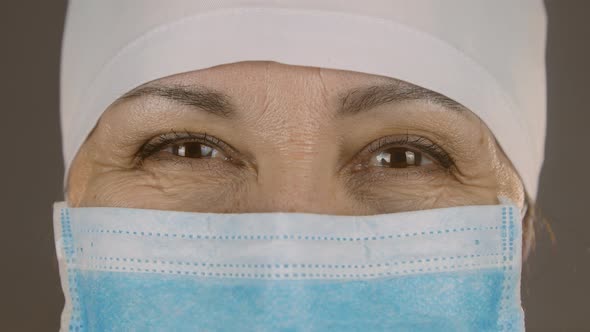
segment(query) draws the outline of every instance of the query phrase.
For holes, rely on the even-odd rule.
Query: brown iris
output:
[[[422,157],[422,153],[405,148],[401,147],[393,147],[381,151],[376,154],[373,159],[373,165],[377,166],[395,168],[406,168],[412,166],[421,166],[432,162],[428,159]]]
[[[168,147],[167,150],[173,154],[180,157],[197,158],[214,158],[221,154],[218,150],[207,145],[196,142],[186,142],[184,143],[176,144]]]

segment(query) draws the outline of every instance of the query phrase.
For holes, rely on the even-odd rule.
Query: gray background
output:
[[[0,4],[1,127],[0,171],[1,219],[4,225],[1,232],[2,251],[0,331],[57,331],[63,300],[56,264],[52,227],[52,202],[64,199],[61,188],[63,169],[61,155],[58,104],[58,82],[60,46],[66,4],[64,0],[36,1],[19,0]],[[589,208],[590,170],[590,113],[588,109],[590,63],[590,1],[550,0],[546,2],[549,15],[548,50],[548,124],[546,158],[540,182],[539,203],[558,240],[552,245],[545,227],[539,237],[537,250],[525,269],[523,291],[528,331],[590,331],[590,212]]]

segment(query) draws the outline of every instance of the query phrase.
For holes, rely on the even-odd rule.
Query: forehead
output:
[[[147,84],[176,85],[198,85],[222,91],[234,98],[238,99],[245,94],[249,99],[254,95],[265,95],[270,96],[277,95],[296,97],[293,93],[294,89],[305,94],[307,98],[321,90],[323,95],[334,95],[361,86],[385,84],[399,81],[392,78],[364,73],[343,70],[292,65],[269,61],[245,61],[229,64],[225,64],[199,70],[173,75],[153,81]]]
[[[238,63],[226,64],[170,76],[149,82],[125,94],[118,101],[145,96],[156,96],[193,106],[222,116],[238,115],[237,109],[248,109],[247,114],[253,115],[273,109],[277,115],[291,116],[295,113],[311,115],[305,109],[311,110],[317,115],[327,112],[337,115],[352,114],[370,109],[381,104],[415,101],[426,102],[465,114],[468,110],[459,103],[433,91],[393,78],[351,71],[291,65],[269,61],[247,61]]]

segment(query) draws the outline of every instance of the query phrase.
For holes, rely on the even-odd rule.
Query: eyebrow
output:
[[[230,97],[219,91],[204,87],[191,85],[192,86],[165,86],[156,85],[152,86],[141,86],[121,96],[117,101],[125,100],[140,97],[150,96],[161,97],[181,104],[198,108],[211,114],[225,118],[232,117],[236,112],[235,107],[232,105]]]
[[[337,113],[340,115],[352,115],[367,111],[381,105],[391,103],[399,103],[409,101],[423,101],[431,103],[453,110],[460,112],[468,110],[465,106],[439,93],[402,81],[398,81],[390,84],[378,85],[352,89],[340,95],[339,101],[341,106]]]
[[[468,110],[465,106],[439,93],[402,81],[396,81],[392,83],[355,88],[339,94],[339,101],[340,107],[336,113],[340,115],[352,115],[367,111],[384,104],[412,101],[422,101],[432,103],[453,110],[461,112]],[[219,91],[200,86],[166,86],[154,85],[152,86],[141,86],[125,94],[116,101],[120,101],[140,97],[151,96],[162,97],[184,105],[195,107],[211,114],[225,118],[231,118],[236,112],[230,97]]]

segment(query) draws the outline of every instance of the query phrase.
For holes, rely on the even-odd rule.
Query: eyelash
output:
[[[227,156],[229,161],[236,162],[232,157],[234,153],[232,148],[227,144],[215,137],[205,133],[197,134],[186,131],[180,132],[173,131],[159,135],[155,138],[145,143],[140,149],[137,156],[139,165],[146,159],[168,146],[174,144],[179,144],[185,142],[195,142],[205,144],[221,151]],[[381,150],[391,147],[402,145],[411,146],[425,152],[436,160],[443,167],[448,169],[455,165],[453,158],[438,145],[423,137],[413,137],[412,139],[408,133],[403,138],[393,136],[383,137],[369,144],[360,155],[373,154]]]
[[[416,137],[412,138],[407,134],[402,138],[393,136],[383,137],[371,143],[367,146],[366,151],[371,154],[387,148],[402,145],[408,145],[425,152],[436,160],[443,167],[449,169],[456,164],[450,155],[438,145],[423,137]]]

